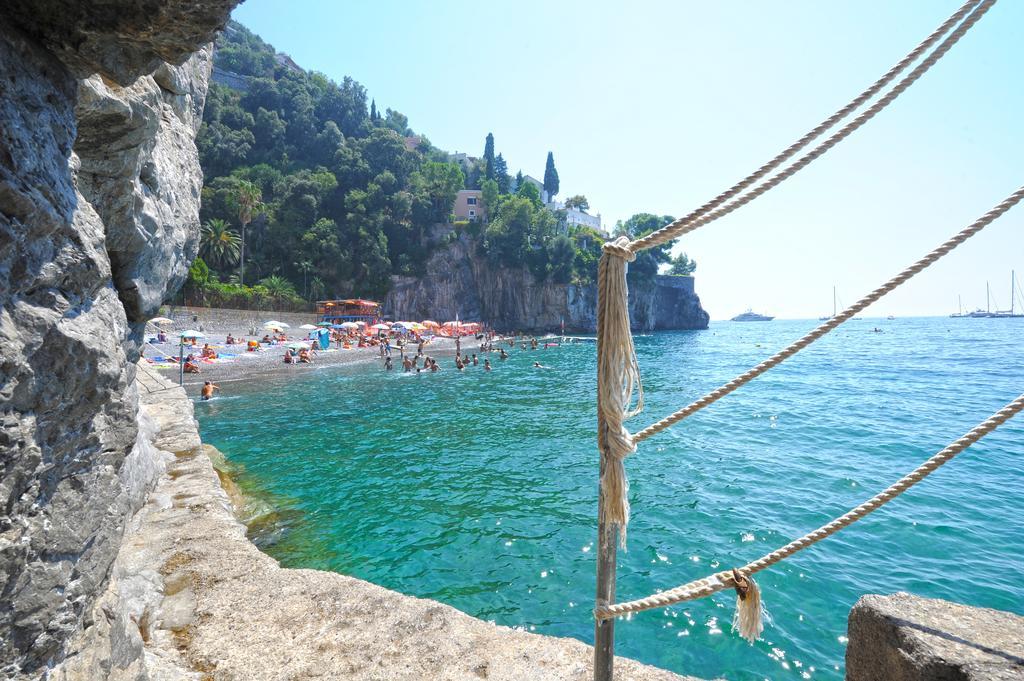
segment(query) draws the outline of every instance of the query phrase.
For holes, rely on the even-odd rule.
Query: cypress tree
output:
[[[492,133],[488,133],[486,137],[483,157],[485,162],[485,179],[490,180],[494,179],[494,163],[495,159],[494,150],[494,138]]]
[[[548,151],[543,182],[543,186],[548,195],[548,200],[553,201],[555,196],[559,191],[559,177],[554,162],[552,152]]]

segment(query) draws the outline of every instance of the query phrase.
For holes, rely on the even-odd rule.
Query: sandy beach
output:
[[[208,379],[218,384],[254,380],[273,374],[295,374],[312,371],[325,366],[373,362],[382,365],[379,347],[338,349],[334,343],[330,349],[317,351],[311,364],[285,364],[283,360],[284,351],[289,343],[308,341],[303,331],[287,334],[288,341],[277,345],[263,345],[260,352],[246,352],[246,343],[225,345],[226,334],[209,333],[194,349],[186,345],[185,354],[193,353],[198,357],[204,344],[208,343],[219,355],[218,360],[204,360],[200,362],[200,374],[184,374],[184,385],[191,394]],[[146,343],[143,355],[147,365],[177,383],[179,369],[176,363],[159,361],[159,358],[177,356],[179,352],[179,343]],[[424,350],[425,355],[442,357],[454,355],[456,351],[454,338],[434,337],[427,341]],[[471,353],[476,351],[479,341],[471,337],[462,338],[462,347]],[[392,339],[392,354],[396,371],[401,371],[400,354]],[[409,347],[415,355],[416,345],[410,341]]]

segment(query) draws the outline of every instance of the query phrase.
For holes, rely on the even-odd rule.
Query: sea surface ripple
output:
[[[478,366],[459,373],[447,357],[439,374],[384,373],[377,365],[306,371],[230,388],[233,397],[196,405],[204,440],[224,451],[245,491],[269,498],[277,513],[256,540],[285,566],[330,570],[359,577],[408,594],[443,601],[479,618],[592,643],[597,475],[594,344],[582,344],[514,353],[488,373]],[[854,320],[768,374],[641,446],[627,462],[633,513],[627,552],[619,554],[618,597],[637,598],[751,560],[809,531],[875,494],[1024,391],[1024,319],[938,319]],[[1018,417],[891,504],[825,542],[758,575],[772,622],[752,647],[731,632],[732,594],[634,615],[616,625],[616,653],[683,673],[737,679],[842,679],[847,614],[860,594],[904,591],[1024,614],[1024,581],[1019,579],[1024,546],[1024,420]],[[661,333],[636,337],[648,409],[627,425],[635,431],[713,389],[813,328],[813,321],[776,321],[768,323],[713,323],[708,331]]]

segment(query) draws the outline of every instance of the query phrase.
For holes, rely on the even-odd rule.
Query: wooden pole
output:
[[[606,502],[601,483],[605,471],[607,459],[607,424],[603,414],[601,392],[597,389],[597,443],[600,454],[598,494],[598,536],[596,606],[610,605],[615,602],[616,568],[618,527],[605,521],[604,506]],[[614,673],[614,619],[595,619],[594,670],[594,681],[612,681]],[[596,316],[597,364],[597,385],[601,385],[602,380],[604,343],[606,295],[601,284],[607,275],[607,253],[599,261],[598,296]]]
[[[184,359],[183,350],[184,346],[184,342],[183,337],[179,337],[179,386],[183,386]]]
[[[596,598],[597,606],[612,605],[615,601],[618,530],[616,526],[606,523],[603,519],[604,494],[599,489],[598,518],[597,585]],[[595,620],[594,677],[595,681],[612,681],[614,674],[614,618]],[[602,446],[600,471],[603,476],[605,464],[604,445],[604,425],[602,421],[599,425],[599,441]]]

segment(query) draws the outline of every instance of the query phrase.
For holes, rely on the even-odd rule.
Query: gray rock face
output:
[[[418,320],[431,317],[443,322],[454,319],[457,312],[461,319],[484,320],[504,330],[557,331],[563,319],[567,330],[592,333],[596,327],[596,287],[536,282],[528,271],[491,267],[471,242],[463,238],[434,253],[428,261],[426,274],[423,278],[393,277],[392,288],[385,301],[385,308],[398,319]],[[631,287],[629,303],[633,328],[638,331],[708,328],[709,314],[702,309],[693,286],[694,278],[659,276],[653,284]]]
[[[1024,679],[1024,617],[1010,613],[898,593],[890,596],[866,595],[857,602],[849,616],[849,643],[846,656],[847,681],[1019,681]]]
[[[200,174],[193,137],[200,118],[209,67],[209,49],[191,56],[225,22],[232,3],[223,1],[91,2],[8,0],[0,14],[0,502],[0,677],[35,673],[64,657],[66,640],[90,622],[89,606],[103,589],[127,519],[140,504],[159,469],[136,444],[136,395],[132,386],[137,332],[171,287],[178,286],[196,247]],[[165,58],[181,66],[158,63]]]
[[[164,62],[180,64],[200,46],[212,42],[215,33],[224,26],[228,15],[239,0],[5,0],[4,13],[9,23],[18,26],[39,44],[55,54],[80,78],[97,73],[123,86],[129,85],[142,74],[153,73]]]

